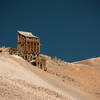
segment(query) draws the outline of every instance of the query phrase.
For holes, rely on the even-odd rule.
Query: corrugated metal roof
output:
[[[39,37],[35,36],[30,32],[18,31],[17,30],[18,33],[25,36],[26,37],[33,37],[37,38]]]

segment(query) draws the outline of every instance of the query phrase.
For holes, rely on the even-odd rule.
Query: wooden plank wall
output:
[[[26,37],[20,34],[18,34],[18,51],[20,52],[20,56],[24,57],[28,55],[29,56],[33,55],[34,56],[39,56],[40,52],[40,39],[38,38],[30,37]]]
[[[40,55],[40,39],[38,38],[30,37],[26,37],[20,34],[18,34],[18,47],[17,48],[19,53],[17,54],[20,56],[24,58],[24,59],[29,61],[29,62],[33,60],[35,57],[36,66],[37,66],[42,69],[45,70],[46,70],[46,60],[42,57],[38,56]]]

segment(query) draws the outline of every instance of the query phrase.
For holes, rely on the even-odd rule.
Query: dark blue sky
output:
[[[32,32],[35,35],[39,36],[41,40],[41,44],[43,44],[43,47],[41,47],[41,53],[44,53],[50,56],[56,56],[66,61],[74,61],[81,60],[93,57],[97,57],[100,56],[100,0],[0,0],[0,46],[4,45],[7,46],[17,47],[17,30],[28,31]]]

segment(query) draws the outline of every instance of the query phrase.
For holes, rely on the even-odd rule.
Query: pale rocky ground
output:
[[[67,84],[69,82],[75,87],[76,87],[81,90],[85,92],[90,94],[91,96],[95,96],[96,98],[96,99],[100,100],[100,57],[88,59],[86,60],[77,62],[69,63],[58,60],[60,59],[56,60],[58,59],[53,59],[49,57],[46,58],[49,59],[47,63],[48,68],[48,72],[57,76],[61,77],[64,83]]]
[[[3,48],[3,52],[1,53],[0,54],[0,100],[100,100],[99,96],[100,90],[100,73],[98,69],[99,67],[92,67],[88,64],[89,65],[81,63],[83,62],[70,63],[64,62],[60,60],[56,59],[51,59],[53,58],[43,55],[44,56],[45,56],[47,60],[47,65],[48,71],[46,72],[32,65],[18,56],[14,55],[9,55],[6,48]],[[98,62],[98,66],[99,66],[99,60]]]

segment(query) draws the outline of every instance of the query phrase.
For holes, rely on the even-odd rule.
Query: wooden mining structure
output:
[[[18,31],[18,40],[17,45],[18,55],[22,57],[29,62],[30,62],[34,65],[39,67],[40,68],[44,70],[48,70],[46,68],[46,59],[44,57],[40,56],[40,38],[36,36],[35,36],[30,32],[28,32]]]

